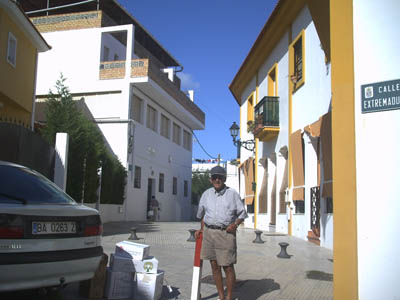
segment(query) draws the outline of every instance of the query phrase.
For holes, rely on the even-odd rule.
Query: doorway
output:
[[[155,179],[153,178],[148,178],[147,196],[147,210],[146,208],[147,219],[149,219],[149,215],[148,212],[151,211],[151,200],[152,196],[155,196]]]

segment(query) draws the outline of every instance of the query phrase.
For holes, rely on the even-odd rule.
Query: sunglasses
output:
[[[225,179],[225,176],[221,175],[212,175],[211,177],[211,181],[212,179],[214,181],[218,179],[222,181]]]

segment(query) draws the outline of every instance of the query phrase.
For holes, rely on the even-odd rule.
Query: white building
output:
[[[329,117],[331,97],[330,80],[330,64],[325,59],[326,55],[323,48],[309,8],[305,5],[295,14],[288,16],[271,17],[259,36],[269,41],[263,53],[250,52],[230,87],[240,107],[240,119],[241,139],[246,140],[254,138],[247,130],[247,122],[252,120],[256,124],[254,135],[257,139],[255,154],[243,149],[241,153],[242,185],[243,195],[253,218],[247,218],[245,225],[263,230],[268,230],[288,233],[303,239],[309,240],[329,248],[333,248],[333,216],[329,208],[332,196],[328,189],[320,194],[320,187],[324,187],[331,179],[330,175],[320,177],[331,158],[323,155],[324,145],[324,134],[331,134],[321,127],[322,119]],[[250,60],[258,56],[258,65],[251,74],[244,71]],[[271,40],[271,34],[279,34]],[[253,188],[252,181],[256,183],[255,192]]]
[[[398,135],[400,128],[400,81],[397,31],[400,24],[400,2],[393,0],[374,1],[358,0],[279,0],[276,6],[234,79],[230,88],[241,108],[241,138],[246,139],[245,121],[256,119],[257,114],[264,116],[256,135],[259,139],[255,155],[256,177],[255,222],[246,225],[265,228],[273,219],[272,203],[277,203],[275,229],[305,239],[309,237],[314,241],[316,237],[308,235],[313,226],[315,211],[320,213],[320,245],[333,249],[333,298],[350,300],[399,299],[400,291],[398,276],[400,243],[396,237],[399,221],[397,214],[400,208],[398,190],[400,141]],[[263,198],[259,198],[264,163],[258,160],[267,156],[267,212],[261,213]],[[311,188],[320,187],[318,206],[313,206]],[[304,213],[297,212],[301,207],[297,204],[304,198]],[[243,163],[251,156],[248,152],[241,157]],[[279,106],[279,120],[275,117]],[[287,214],[281,213],[285,207]]]
[[[161,206],[160,220],[165,221],[189,220],[191,212],[191,185],[192,131],[204,129],[205,115],[186,94],[180,90],[180,81],[175,73],[183,68],[130,14],[115,1],[95,1],[79,5],[46,12],[30,13],[31,19],[38,29],[52,46],[52,50],[44,55],[39,55],[38,76],[36,91],[37,95],[46,95],[62,73],[67,80],[66,84],[76,99],[83,99],[115,154],[127,170],[126,198],[123,206],[101,206],[102,219],[107,221],[128,220],[146,220],[150,197],[155,195]],[[45,5],[46,1],[38,1],[39,5]]]

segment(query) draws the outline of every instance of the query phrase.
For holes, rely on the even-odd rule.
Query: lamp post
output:
[[[229,128],[231,136],[232,136],[234,145],[237,146],[237,158],[240,158],[240,147],[242,147],[246,149],[247,150],[254,152],[255,143],[254,140],[250,140],[242,141],[240,139],[236,140],[237,135],[238,137],[239,129],[240,129],[236,122],[233,122],[232,126]]]

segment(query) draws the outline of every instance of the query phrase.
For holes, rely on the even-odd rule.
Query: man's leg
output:
[[[227,294],[226,300],[232,300],[232,296],[233,290],[236,280],[234,265],[232,263],[231,265],[223,267],[226,275]]]
[[[213,276],[220,299],[223,300],[225,299],[224,296],[223,281],[222,276],[221,267],[218,265],[216,260],[210,260],[211,267],[213,275]]]

